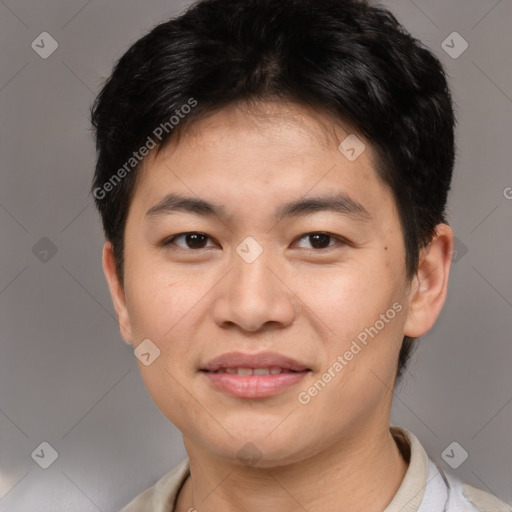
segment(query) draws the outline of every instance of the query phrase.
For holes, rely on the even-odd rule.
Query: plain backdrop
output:
[[[185,456],[180,433],[157,409],[143,386],[131,347],[122,342],[101,267],[102,231],[88,191],[96,158],[89,123],[89,108],[103,81],[128,46],[158,23],[180,12],[186,3],[175,0],[79,0],[67,1],[1,0],[0,5],[0,148],[1,154],[0,227],[0,512],[115,511],[166,473]],[[458,157],[448,215],[458,240],[446,307],[432,331],[422,338],[407,375],[395,394],[392,423],[413,430],[434,460],[472,485],[488,490],[512,505],[512,342],[512,238],[512,174],[510,168],[510,136],[512,125],[512,0],[395,0],[384,3],[413,34],[427,44],[447,67],[459,121],[457,132]],[[468,457],[457,469],[451,469],[441,454],[449,445],[459,459]],[[47,462],[57,458],[47,470],[40,467],[43,457]],[[57,44],[58,48],[46,58],[40,56]]]

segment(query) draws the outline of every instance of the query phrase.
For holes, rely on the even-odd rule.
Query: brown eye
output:
[[[195,249],[195,250],[204,248],[209,247],[207,243],[210,238],[209,236],[203,233],[189,232],[191,233],[184,233],[176,235],[164,242],[164,246],[170,245],[174,244],[183,249]],[[178,243],[179,240],[182,243]]]
[[[299,240],[299,247],[301,241],[305,240],[309,245],[309,247],[302,245],[302,248],[311,249],[326,249],[331,247],[335,245],[336,241],[341,242],[343,241],[332,235],[328,233],[319,232],[317,233],[310,233],[302,236]]]
[[[208,238],[206,235],[199,233],[192,233],[190,234],[186,234],[185,237],[186,244],[191,248],[195,249],[202,248],[205,246]]]
[[[316,233],[318,234],[313,234],[309,235],[309,239],[311,244],[314,248],[319,249],[325,248],[329,246],[329,243],[332,237],[330,235],[323,233]]]

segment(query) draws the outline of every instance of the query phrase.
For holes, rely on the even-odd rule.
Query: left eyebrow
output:
[[[322,211],[329,211],[345,215],[361,221],[369,221],[372,217],[366,208],[360,203],[345,194],[335,194],[333,195],[327,195],[316,197],[305,198],[285,204],[278,208],[276,215],[276,220],[279,221],[287,217],[305,216],[311,214]]]

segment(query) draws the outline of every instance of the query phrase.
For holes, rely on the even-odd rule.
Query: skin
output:
[[[350,133],[324,114],[292,104],[263,103],[245,108],[233,106],[196,123],[158,155],[148,154],[137,182],[126,225],[124,288],[116,275],[111,244],[104,243],[103,264],[124,339],[135,346],[149,337],[162,354],[149,366],[138,363],[148,391],[164,415],[180,429],[190,461],[191,475],[178,495],[177,510],[182,512],[194,507],[198,512],[283,510],[382,512],[399,488],[408,467],[389,431],[391,402],[399,350],[404,334],[417,338],[427,332],[437,319],[445,300],[454,237],[448,225],[440,224],[430,245],[422,250],[418,270],[412,280],[406,277],[403,235],[392,192],[375,173],[371,143],[353,163],[338,150],[339,143]],[[268,350],[291,356],[313,370],[301,382],[269,398],[245,399],[225,395],[212,387],[199,368],[214,357],[232,351],[256,353]],[[297,395],[318,380],[364,329],[371,326],[396,302],[403,308],[306,406],[298,402]],[[345,194],[362,205],[370,215],[364,219],[330,210],[274,221],[274,211],[285,202],[332,193]],[[146,212],[170,192],[202,199],[225,207],[226,216],[205,217],[184,211],[147,217]],[[264,251],[253,263],[246,263],[235,250],[248,235],[254,238]],[[183,236],[163,247],[162,242],[187,231],[208,234],[204,248],[191,248]],[[245,443],[252,443],[262,456],[256,465],[247,465],[236,456]],[[334,235],[320,248],[306,235],[320,232]]]

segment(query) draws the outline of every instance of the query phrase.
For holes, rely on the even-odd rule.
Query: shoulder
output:
[[[169,512],[173,510],[175,500],[182,485],[188,476],[190,469],[188,457],[166,474],[152,486],[147,489],[134,498],[131,502],[124,507],[120,512]]]
[[[464,483],[458,476],[448,470],[444,469],[430,458],[419,441],[413,433],[400,427],[392,426],[391,431],[403,455],[407,459],[409,454],[409,467],[393,504],[400,507],[386,509],[386,512],[404,512],[408,510],[419,512],[512,512],[512,507],[495,496],[485,491]],[[403,448],[406,443],[409,447],[409,453]],[[408,508],[404,508],[403,503],[405,503]]]
[[[450,490],[446,511],[449,512],[512,512],[512,507],[511,507],[492,494],[462,482],[452,474],[445,473],[444,476]]]

